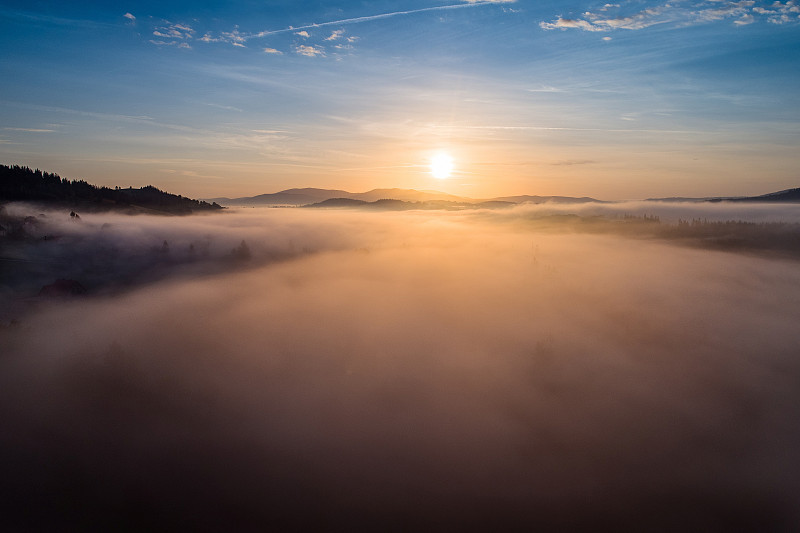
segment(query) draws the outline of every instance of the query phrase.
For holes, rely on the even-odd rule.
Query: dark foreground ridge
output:
[[[56,174],[31,169],[27,167],[0,165],[0,203],[11,201],[26,201],[49,205],[92,211],[124,211],[132,214],[141,213],[183,215],[203,211],[213,211],[223,209],[220,205],[192,199],[162,191],[153,186],[147,186],[140,188],[116,188],[100,187],[90,184],[83,180],[69,180]]]

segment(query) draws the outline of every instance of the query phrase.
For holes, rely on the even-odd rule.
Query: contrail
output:
[[[346,25],[355,24],[394,17],[432,11],[447,10],[488,5],[495,5],[501,3],[509,3],[516,0],[508,0],[501,2],[495,0],[493,1],[486,1],[422,8],[413,10],[401,11],[338,20],[311,24],[302,26],[291,26],[283,29],[263,31],[255,34],[248,35],[246,39],[263,37],[278,34],[335,25]]]

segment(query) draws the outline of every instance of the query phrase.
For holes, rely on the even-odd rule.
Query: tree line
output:
[[[140,188],[112,188],[90,184],[83,180],[69,180],[56,174],[17,165],[0,165],[0,201],[27,201],[62,204],[77,207],[104,208],[109,209],[130,207],[134,206],[177,214],[186,214],[196,211],[223,209],[215,202],[211,204],[206,202],[168,193],[150,185]]]

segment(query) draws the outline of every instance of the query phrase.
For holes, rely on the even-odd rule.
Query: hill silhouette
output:
[[[364,200],[349,198],[332,198],[300,207],[307,208],[357,208],[392,211],[409,210],[456,210],[482,208],[495,209],[508,207],[516,205],[512,202],[501,201],[465,202],[439,200],[417,201],[406,201],[397,199],[385,198],[369,202]]]
[[[349,198],[330,198],[311,204],[306,205],[303,207],[362,207],[368,204],[366,201]]]
[[[558,204],[562,205],[596,203],[615,203],[588,197],[526,195],[517,195],[480,199],[457,196],[437,191],[393,188],[374,189],[366,192],[354,193],[338,189],[302,188],[294,188],[272,193],[262,194],[250,197],[230,198],[224,197],[205,200],[227,206],[296,206],[386,208],[399,209],[462,209],[467,207],[480,208],[497,208],[520,204]],[[703,202],[796,203],[800,202],[800,187],[751,197],[702,197],[698,198],[686,197],[648,198],[647,201],[662,202]],[[401,201],[401,204],[375,204],[385,200]]]
[[[503,202],[507,202],[515,204],[524,203],[540,204],[547,203],[564,204],[587,203],[605,203],[605,202],[589,197],[582,197],[550,196],[528,195],[519,195],[515,196],[510,196],[493,198],[492,201]]]
[[[800,188],[793,188],[780,191],[768,193],[756,196],[738,197],[704,197],[700,198],[686,197],[650,198],[646,201],[669,202],[734,202],[757,203],[800,203]]]
[[[440,201],[475,202],[477,201],[436,191],[420,191],[412,189],[386,188],[372,190],[360,193],[354,193],[343,190],[335,189],[303,188],[294,188],[272,193],[262,194],[250,197],[230,198],[225,197],[206,200],[228,206],[249,206],[270,205],[301,206],[315,204],[329,200],[336,199],[357,200],[365,203],[369,203],[387,199],[409,202]]]
[[[787,203],[796,203],[800,202],[800,188],[795,188],[766,194],[754,197],[730,198],[729,201],[748,202],[764,202]]]
[[[25,201],[92,211],[120,210],[132,213],[176,214],[180,215],[203,211],[213,211],[223,209],[220,205],[192,199],[162,191],[152,185],[139,188],[116,188],[100,187],[90,184],[83,180],[69,180],[56,174],[31,169],[27,167],[0,165],[0,202]]]
[[[458,196],[437,191],[393,188],[382,188],[360,193],[354,193],[338,189],[294,188],[282,191],[249,197],[231,198],[226,197],[206,199],[226,206],[266,206],[270,205],[293,206],[338,207],[387,207],[387,205],[371,205],[386,200],[399,201],[409,205],[396,204],[393,208],[419,209],[479,207],[484,208],[495,208],[524,203],[557,203],[562,204],[602,202],[593,198],[585,197],[578,198],[562,196],[536,196],[526,195],[479,199]],[[351,199],[357,202],[344,202]]]

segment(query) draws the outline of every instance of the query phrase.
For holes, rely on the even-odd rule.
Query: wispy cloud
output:
[[[343,36],[344,32],[344,30],[334,30],[331,34],[331,35],[324,40],[329,41],[333,41],[339,39]]]
[[[359,17],[349,18],[310,24],[302,26],[292,26],[280,29],[262,31],[251,35],[250,38],[259,38],[289,32],[297,32],[297,30],[306,30],[335,25],[346,25],[363,23],[395,17],[427,12],[468,8],[514,2],[515,0],[484,0],[480,1],[466,0],[465,3],[423,8],[413,10],[397,11]]]
[[[191,47],[188,43],[179,41],[174,41],[154,40],[152,39],[148,42],[157,46],[175,46],[178,48],[191,49]]]
[[[742,0],[733,2],[729,1],[722,2],[718,2],[719,7],[707,8],[703,6],[693,12],[693,16],[700,22],[709,22],[721,20],[726,18],[746,16],[751,9],[755,5],[755,0]]]
[[[206,106],[213,107],[219,109],[227,110],[231,111],[240,112],[244,112],[241,108],[213,103],[205,103]]]
[[[780,1],[776,1],[771,4],[769,9],[763,9],[763,14],[755,9],[753,10],[762,14],[768,15],[768,22],[775,24],[783,24],[791,22],[797,22],[800,18],[800,7],[798,5],[796,0],[788,0],[787,2],[781,3]]]
[[[637,30],[674,20],[674,15],[662,6],[660,7],[647,9],[629,16],[610,18],[604,18],[600,15],[586,11],[581,18],[566,18],[559,16],[554,22],[541,22],[540,27],[545,30],[562,29],[578,29],[596,32],[619,29]],[[605,11],[614,6],[606,3]]]
[[[122,16],[127,19],[132,23],[136,21],[136,17],[132,14],[129,12],[127,12]]]
[[[660,24],[673,23],[683,26],[733,19],[733,24],[739,26],[749,25],[764,17],[772,24],[783,24],[791,22],[800,22],[800,8],[797,4],[797,0],[789,0],[784,3],[777,1],[770,3],[767,7],[757,6],[755,0],[705,0],[689,4],[682,2],[669,2],[630,14],[624,14],[620,4],[606,4],[596,12],[587,11],[578,16],[572,17],[558,16],[555,20],[539,22],[540,27],[545,30],[561,30],[578,29],[583,31],[600,32],[622,29],[631,30],[639,30]],[[608,17],[611,12],[620,13],[614,17]]]
[[[300,45],[295,48],[297,54],[309,57],[314,57],[325,56],[325,52],[321,47],[310,45]]]
[[[566,166],[583,165],[596,163],[596,161],[590,160],[564,160],[551,163],[551,166]]]
[[[232,31],[225,32],[221,32],[218,37],[214,37],[209,31],[197,40],[206,43],[217,43],[221,42],[229,44],[233,46],[244,48],[247,36],[239,31],[239,27],[236,25]]]
[[[280,51],[274,48],[266,47],[263,51],[268,54],[274,54],[281,55],[284,54]]]
[[[206,43],[225,43],[239,47],[245,47],[246,41],[287,33],[291,33],[307,39],[313,35],[308,31],[330,26],[342,26],[356,24],[421,13],[460,9],[513,3],[517,0],[464,0],[463,3],[443,5],[410,10],[388,12],[360,17],[347,18],[308,24],[300,26],[293,26],[251,33],[242,33],[236,25],[232,31],[218,33],[207,31],[197,40]],[[195,38],[195,28],[185,24],[175,24],[164,20],[161,25],[154,28],[153,35],[161,39],[150,40],[151,43],[160,46],[175,46],[189,48],[169,41],[168,39],[187,42]],[[333,31],[323,40],[330,41],[344,38],[345,30],[339,29]],[[320,46],[310,46],[318,52],[312,52],[303,47],[300,53],[304,55],[320,55]],[[133,22],[137,18],[129,13],[123,16]],[[277,53],[275,48],[264,48],[265,53]],[[353,43],[358,37],[352,36],[346,38],[348,42]]]
[[[151,40],[150,43],[160,46],[176,46],[179,48],[191,48],[188,42],[194,39],[196,31],[193,27],[187,24],[175,23],[171,23],[166,20],[164,25],[155,28],[152,34],[162,39],[158,40]],[[226,43],[236,47],[246,48],[245,44],[249,36],[241,32],[237,24],[231,31],[225,31],[221,32],[216,36],[210,32],[206,32],[195,40],[205,43]]]
[[[540,26],[542,29],[549,30],[559,29],[563,30],[568,29],[582,29],[586,31],[605,31],[605,29],[601,27],[593,25],[592,23],[586,20],[565,18],[560,16],[552,22],[540,22]]]
[[[0,101],[0,103],[17,108],[66,114],[91,118],[103,121],[132,123],[156,129],[163,129],[191,134],[206,135],[214,133],[210,130],[179,124],[155,121],[152,116],[142,115],[129,115],[106,113],[54,106],[4,101]]]
[[[362,170],[381,170],[385,169],[408,168],[419,168],[425,166],[418,164],[407,164],[403,165],[391,165],[377,166],[361,167],[339,168],[330,169],[335,172],[353,171]]]
[[[24,132],[39,133],[49,133],[56,132],[56,130],[50,129],[25,128],[10,127],[4,127],[3,130],[14,131]]]
[[[246,36],[239,32],[238,25],[233,31],[229,32],[225,32],[221,33],[223,41],[227,42],[234,46],[241,47],[245,47]]]
[[[15,19],[19,19],[44,23],[62,26],[68,26],[81,27],[91,29],[116,27],[118,24],[107,23],[90,20],[72,19],[30,12],[13,10],[0,9],[0,16]]]
[[[253,129],[252,132],[255,133],[265,135],[276,135],[290,133],[286,130],[270,129],[271,130],[259,129]]]
[[[640,133],[699,134],[706,135],[712,133],[708,131],[692,130],[645,129],[623,128],[585,128],[569,127],[547,126],[518,126],[496,125],[488,125],[486,126],[467,126],[466,129],[479,130],[521,131],[569,131],[592,132],[631,133]]]
[[[160,39],[150,39],[149,42],[157,46],[173,46],[177,48],[187,49],[191,49],[191,45],[187,42],[194,38],[195,30],[190,25],[179,23],[174,23],[164,20],[160,26],[156,26],[152,33],[152,35]]]
[[[167,25],[158,27],[153,31],[153,35],[164,38],[183,39],[191,39],[196,31],[189,26],[184,24],[174,24],[168,23]]]
[[[204,174],[191,170],[179,169],[160,169],[161,172],[168,174],[172,174],[179,175],[185,177],[191,178],[206,179],[224,179],[224,176]]]
[[[564,92],[564,89],[559,88],[551,86],[543,85],[533,88],[529,88],[525,90],[529,92],[544,93],[555,93]]]

